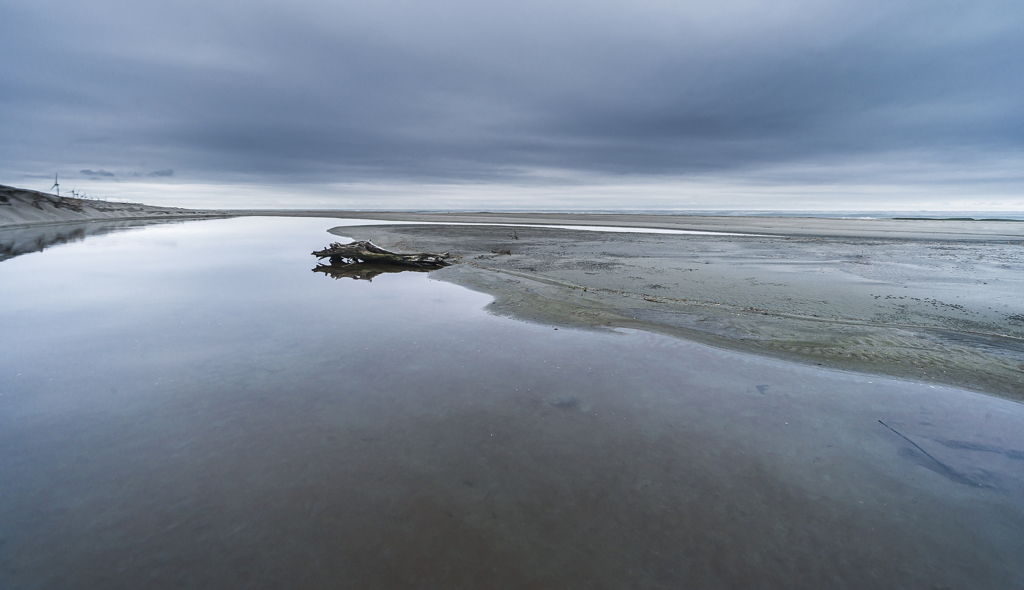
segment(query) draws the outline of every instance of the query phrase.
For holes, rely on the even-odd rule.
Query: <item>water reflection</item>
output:
[[[71,223],[48,225],[37,225],[25,227],[0,229],[0,261],[35,252],[39,252],[52,246],[81,241],[88,237],[159,224],[174,223],[181,223],[181,221],[110,221]]]
[[[486,314],[487,297],[416,273],[382,273],[373,281],[325,281],[309,270],[309,255],[337,220],[244,219],[197,222],[101,236],[0,263],[0,588],[179,587],[704,588],[940,587],[1007,588],[1024,587],[1024,413],[1020,404],[961,391],[788,364],[638,332],[592,333],[518,322]]]
[[[320,264],[313,268],[313,272],[322,273],[335,279],[347,278],[370,281],[381,274],[411,272],[429,272],[434,269],[404,266],[363,263],[356,262],[347,264],[332,264],[328,265]]]

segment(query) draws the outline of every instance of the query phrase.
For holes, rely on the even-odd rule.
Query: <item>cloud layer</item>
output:
[[[521,2],[501,4],[456,1],[239,3],[220,0],[157,4],[100,0],[89,3],[41,1],[0,6],[0,172],[8,177],[64,170],[181,180],[289,184],[345,182],[599,184],[626,177],[686,182],[696,178],[742,178],[797,186],[868,181],[903,185],[960,182],[973,191],[1019,192],[1024,136],[1024,6],[1020,2],[727,1],[715,3],[652,2]]]

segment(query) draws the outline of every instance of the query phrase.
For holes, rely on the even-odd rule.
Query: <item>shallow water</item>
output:
[[[365,282],[313,274],[312,250],[325,246],[338,220],[249,218],[158,226],[100,235],[0,263],[0,588],[328,587],[465,588],[893,587],[1024,588],[1024,405],[968,392],[783,363],[640,332],[594,333],[523,323],[487,314],[485,296],[416,273],[386,274]]]
[[[402,225],[433,225],[456,226],[506,227],[511,229],[518,228],[531,228],[562,229],[608,233],[629,233],[679,235],[732,236],[758,237],[762,234],[735,233],[712,231],[686,230],[637,227],[574,225],[534,224],[516,223],[479,223],[457,222],[439,222],[411,221],[409,222],[388,222],[389,224]]]

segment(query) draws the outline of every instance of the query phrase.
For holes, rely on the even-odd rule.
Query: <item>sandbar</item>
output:
[[[676,225],[705,230],[709,225],[733,232],[762,232],[760,236],[672,235],[479,225],[386,225],[337,227],[330,232],[402,251],[450,251],[457,263],[430,276],[494,295],[490,310],[497,314],[559,326],[593,329],[634,328],[677,336],[717,346],[827,367],[959,387],[1024,401],[1024,297],[1024,223],[913,221],[897,232],[889,220],[839,220],[772,218],[740,218],[730,225],[703,219],[679,219]],[[609,224],[608,219],[530,215],[531,222]],[[454,221],[473,222],[472,216],[452,215]]]

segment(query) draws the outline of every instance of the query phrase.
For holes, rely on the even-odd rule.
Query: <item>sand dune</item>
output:
[[[123,219],[200,218],[224,217],[226,213],[219,211],[195,210],[168,207],[161,207],[132,203],[117,203],[95,200],[61,197],[39,192],[0,185],[0,228],[41,224],[69,223],[96,220]]]

